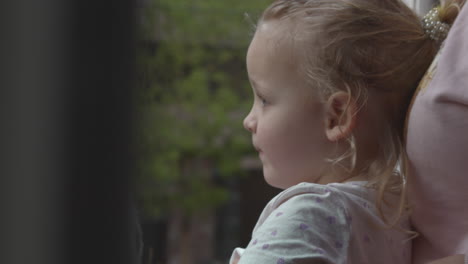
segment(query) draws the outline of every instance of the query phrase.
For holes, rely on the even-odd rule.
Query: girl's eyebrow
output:
[[[249,77],[250,82],[253,90],[256,95],[261,97],[263,98],[265,97],[264,94],[258,86],[258,83],[254,81],[254,80]]]
[[[262,82],[257,82],[252,78],[249,75],[249,80],[251,84],[252,88],[256,94],[263,96],[265,91],[264,91],[265,89],[263,85],[262,87]]]
[[[255,80],[249,78],[251,85],[252,88],[255,94],[263,97],[262,93],[258,87],[258,83],[254,81]]]
[[[248,78],[250,83],[251,83],[252,86],[256,86],[256,82],[249,76]]]
[[[258,83],[251,78],[249,76],[249,80],[251,84],[255,91],[256,90],[257,90],[259,86],[258,87]]]

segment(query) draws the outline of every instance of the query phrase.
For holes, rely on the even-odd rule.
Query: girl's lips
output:
[[[258,157],[262,163],[263,165],[264,160],[264,156],[263,152],[259,151],[258,153]]]
[[[256,146],[254,145],[255,150],[257,151],[260,158],[261,159],[263,155],[262,150]]]

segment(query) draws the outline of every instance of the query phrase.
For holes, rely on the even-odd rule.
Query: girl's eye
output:
[[[268,103],[266,99],[261,95],[257,95],[263,107],[264,106],[268,104]]]

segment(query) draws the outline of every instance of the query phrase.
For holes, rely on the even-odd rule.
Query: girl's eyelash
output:
[[[257,94],[258,99],[259,98],[263,105],[266,105],[268,103],[266,99],[261,94]]]

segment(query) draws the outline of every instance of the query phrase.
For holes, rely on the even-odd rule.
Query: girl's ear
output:
[[[330,141],[334,142],[348,137],[352,132],[356,124],[357,115],[357,108],[356,103],[350,94],[345,92],[340,91],[335,93],[330,96],[326,103],[325,108],[326,106],[325,113],[326,113],[325,122],[326,122],[325,127],[326,136]]]

